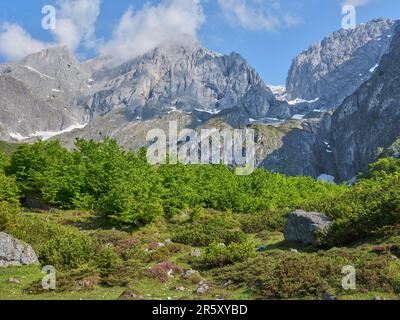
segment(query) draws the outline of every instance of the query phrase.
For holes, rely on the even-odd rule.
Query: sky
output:
[[[343,5],[353,5],[356,10],[356,24],[363,23],[378,17],[400,19],[400,0],[151,0],[147,1],[131,0],[15,0],[0,2],[0,62],[17,60],[30,53],[49,47],[59,45],[68,45],[82,61],[98,55],[112,56],[116,64],[126,61],[150,50],[164,42],[186,43],[192,41],[199,41],[207,48],[223,54],[228,54],[233,51],[241,54],[260,74],[267,84],[277,85],[284,84],[292,59],[299,53],[306,49],[313,43],[322,39],[329,33],[341,29],[343,16],[342,9]],[[55,29],[44,30],[42,20],[47,15],[42,13],[42,8],[47,5],[55,6],[56,12]]]

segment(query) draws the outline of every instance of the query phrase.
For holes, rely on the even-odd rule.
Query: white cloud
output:
[[[57,21],[57,28],[53,32],[58,44],[66,45],[73,49],[77,49],[82,42],[86,47],[93,48],[95,44],[95,24],[100,13],[100,0],[60,0],[59,5],[59,13]]]
[[[371,1],[369,0],[347,0],[343,2],[342,1],[342,6],[350,5],[356,7],[360,7],[365,5]]]
[[[37,52],[45,49],[48,45],[32,38],[22,27],[17,24],[4,23],[1,30],[0,35],[0,54],[5,57],[9,60],[18,60],[33,52]]]
[[[276,31],[278,28],[292,26],[299,23],[299,19],[296,17],[288,13],[282,14],[279,9],[280,5],[279,1],[269,1],[268,3],[258,0],[217,0],[226,18],[234,24],[239,24],[242,28],[254,31]]]
[[[185,45],[190,43],[197,42],[197,32],[205,20],[201,4],[201,0],[163,0],[157,5],[146,5],[140,10],[135,12],[132,6],[127,10],[116,27],[113,33],[113,38],[105,44],[101,51],[101,55],[110,57],[115,63],[119,63],[127,61],[147,52],[165,43],[173,43]]]
[[[43,42],[35,39],[21,26],[17,24],[4,23],[0,32],[0,54],[8,60],[18,60],[29,54],[37,52],[53,46],[64,45],[69,46],[72,50],[76,50],[81,44],[92,49],[95,45],[95,24],[100,12],[100,0],[59,0],[57,8],[57,18],[56,29],[52,31],[54,42]]]

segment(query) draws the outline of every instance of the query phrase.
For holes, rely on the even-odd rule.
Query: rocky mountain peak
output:
[[[371,77],[383,55],[387,53],[396,27],[399,23],[394,20],[380,18],[360,25],[353,29],[341,30],[332,33],[322,40],[312,45],[293,60],[287,79],[287,94],[289,100],[301,99],[308,100],[318,99],[321,106],[329,109],[338,106],[344,99],[355,91],[360,85]]]

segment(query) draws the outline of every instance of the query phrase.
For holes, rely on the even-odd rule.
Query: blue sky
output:
[[[298,53],[304,50],[312,43],[321,39],[328,33],[341,28],[341,6],[346,1],[356,5],[357,24],[379,17],[400,19],[400,0],[189,0],[182,5],[183,0],[160,0],[166,2],[177,2],[182,10],[188,10],[188,16],[184,12],[178,17],[185,26],[178,26],[178,30],[185,30],[187,23],[189,33],[196,36],[205,47],[223,53],[238,52],[252,64],[268,84],[284,84],[292,58]],[[102,0],[92,31],[89,27],[80,38],[91,38],[75,47],[80,59],[91,58],[98,50],[105,50],[130,37],[141,43],[149,37],[149,32],[140,36],[136,34],[145,31],[135,25],[154,25],[145,20],[148,15],[143,14],[139,20],[134,18],[142,9],[145,2],[137,0]],[[39,47],[54,42],[55,36],[50,32],[41,28],[42,15],[41,10],[45,4],[58,5],[60,1],[88,1],[86,0],[15,0],[1,2],[0,9],[0,18],[3,34],[5,24],[18,25]],[[163,23],[170,23],[166,20],[174,16],[173,11],[163,17],[162,11],[155,11],[162,21],[155,30],[165,30],[166,34],[175,29],[168,25],[164,28]],[[122,34],[115,41],[116,28],[121,22],[121,17],[130,6],[134,6],[128,22],[117,30]],[[13,48],[2,48],[17,38],[11,33],[9,38],[0,45],[0,61],[8,60],[3,51],[10,52]],[[201,19],[196,11],[187,4],[191,2],[197,3],[203,11]],[[133,44],[124,43],[120,51],[131,51],[136,49]],[[159,5],[159,1],[154,0],[146,2],[149,7]],[[78,21],[78,31],[87,26]],[[91,19],[92,15],[88,12],[87,19],[83,16],[85,21]],[[154,43],[146,43],[149,47]],[[192,20],[191,15],[197,15]],[[63,34],[56,36],[63,38]],[[65,39],[60,42],[70,41]]]

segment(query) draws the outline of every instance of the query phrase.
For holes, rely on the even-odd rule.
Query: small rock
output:
[[[291,249],[290,252],[293,253],[297,254],[300,252],[296,249]]]
[[[376,298],[375,296],[373,300],[378,301],[385,300],[380,297],[378,295]]]
[[[9,278],[8,281],[9,283],[16,284],[20,284],[20,281],[17,279],[13,278]]]
[[[194,257],[200,257],[201,255],[201,250],[197,248],[198,249],[194,249],[191,253],[191,256]]]
[[[223,243],[219,243],[218,246],[221,247],[225,247],[227,246]]]
[[[167,274],[169,278],[173,278],[174,276],[173,277],[174,271],[173,269],[170,269]]]
[[[257,252],[265,252],[266,251],[266,247],[262,245],[263,246],[258,247]]]
[[[173,243],[171,239],[167,239],[167,241],[166,239],[164,243],[167,244],[172,244]]]
[[[394,255],[390,258],[394,261],[398,261],[400,259],[396,256]]]
[[[199,294],[204,294],[211,288],[205,283],[203,283],[197,290],[196,292]]]
[[[183,276],[184,278],[188,278],[197,273],[199,272],[195,270],[188,270],[188,272],[187,270]]]
[[[182,286],[178,286],[180,287],[176,287],[176,291],[181,292],[183,292],[187,290],[186,287]]]
[[[157,243],[157,246],[160,247],[164,247],[165,245],[165,243],[162,243],[161,242]]]

